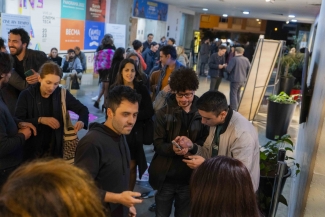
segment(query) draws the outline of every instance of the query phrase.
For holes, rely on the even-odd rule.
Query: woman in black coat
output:
[[[130,134],[126,136],[127,141],[130,151],[131,156],[130,169],[130,179],[129,190],[133,190],[135,185],[136,177],[136,171],[137,165],[139,168],[139,177],[141,177],[147,168],[147,164],[143,148],[144,134],[145,133],[143,129],[145,121],[152,118],[154,112],[150,96],[147,87],[142,83],[140,74],[137,69],[136,63],[131,59],[126,59],[121,62],[115,83],[111,86],[113,87],[117,85],[123,85],[128,86],[136,90],[138,94],[142,95],[141,101],[139,107],[139,111],[136,122]]]
[[[31,123],[37,127],[38,136],[33,136],[26,142],[28,143],[24,148],[24,160],[32,160],[36,158],[49,157],[58,157],[62,158],[63,154],[63,142],[64,126],[62,114],[61,99],[61,88],[58,87],[61,79],[61,70],[54,62],[49,62],[44,64],[39,71],[40,74],[39,83],[31,86],[22,92],[19,96],[15,112],[15,116],[20,119]],[[73,96],[67,91],[66,94],[66,109],[74,112],[80,116],[74,127],[76,133],[83,128],[87,130],[88,124],[88,108],[82,104]]]
[[[13,118],[5,102],[2,97],[1,87],[8,82],[11,76],[12,64],[11,60],[10,55],[6,53],[0,52],[0,117],[0,189],[5,182],[9,175],[21,164],[22,160],[23,146],[25,145],[25,141],[31,136],[32,130],[35,136],[36,134],[36,128],[32,124],[21,121]]]

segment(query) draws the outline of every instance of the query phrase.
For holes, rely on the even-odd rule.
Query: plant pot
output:
[[[280,82],[277,95],[278,94],[283,91],[287,94],[290,95],[290,93],[294,85],[295,79],[295,77],[280,77]]]
[[[292,89],[290,95],[296,95],[298,96],[294,96],[293,98],[294,100],[298,100],[300,98],[297,94],[301,94],[301,90],[299,89]]]
[[[267,121],[266,126],[266,138],[267,138],[271,140],[275,140],[275,136],[279,136],[280,137],[286,134],[294,112],[296,107],[296,104],[282,104],[274,102],[269,100],[268,103]]]
[[[262,212],[264,216],[268,216],[270,209],[271,202],[274,185],[275,177],[261,176],[260,175],[260,180],[259,187],[257,192],[258,200],[259,207]],[[282,193],[283,189],[286,182],[287,178],[291,176],[291,169],[288,167],[287,173],[284,176],[281,183],[280,196]]]

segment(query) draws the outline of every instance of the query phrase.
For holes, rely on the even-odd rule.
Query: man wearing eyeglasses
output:
[[[190,194],[189,183],[192,171],[182,160],[186,158],[189,154],[193,154],[197,152],[195,149],[191,150],[187,148],[180,148],[177,143],[180,136],[185,136],[198,146],[202,146],[208,134],[208,127],[201,123],[201,117],[196,106],[198,98],[194,93],[198,88],[199,82],[196,74],[192,69],[186,68],[181,68],[171,74],[169,84],[171,91],[166,99],[166,105],[157,112],[154,127],[154,142],[155,154],[149,168],[149,182],[154,189],[158,190],[155,198],[156,206],[156,217],[166,217],[170,216],[173,202],[175,199],[175,217],[188,217],[190,212]]]

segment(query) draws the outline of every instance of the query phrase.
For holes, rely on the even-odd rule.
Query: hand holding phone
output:
[[[182,147],[177,143],[173,140],[172,139],[172,144],[176,146],[179,150],[182,150]]]
[[[28,77],[34,75],[33,71],[31,69],[29,70],[24,73],[25,77]]]

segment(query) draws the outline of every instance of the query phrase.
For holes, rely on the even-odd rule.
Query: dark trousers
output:
[[[211,77],[210,84],[210,91],[218,90],[219,87],[222,80],[222,78],[220,77]]]
[[[156,217],[169,217],[171,213],[173,201],[175,200],[175,212],[174,216],[177,217],[188,217],[190,213],[190,190],[189,185],[183,185],[164,183],[161,189],[157,193],[155,197],[156,207]]]
[[[1,188],[8,178],[11,173],[18,167],[18,165],[16,166],[4,169],[0,169],[0,190]]]
[[[203,64],[203,61],[200,65],[200,75],[205,75],[205,69],[206,63],[204,62]]]
[[[230,106],[232,109],[237,111],[239,105],[241,92],[241,88],[244,87],[245,83],[246,82],[231,82],[230,85]]]

